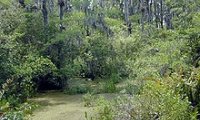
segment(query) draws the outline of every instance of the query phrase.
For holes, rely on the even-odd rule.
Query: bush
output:
[[[0,119],[3,120],[24,120],[25,117],[22,111],[16,111],[18,112],[14,111],[11,111],[7,113]]]
[[[177,119],[190,119],[195,118],[193,115],[192,109],[188,100],[186,99],[188,98],[182,99],[181,96],[172,89],[171,89],[165,85],[161,85],[163,84],[158,82],[153,83],[155,82],[151,83],[149,83],[144,87],[142,92],[141,95],[138,96],[138,100],[135,106],[132,110],[132,112],[131,116],[132,116],[136,119],[143,117],[141,118],[145,119],[151,119],[158,118],[162,120],[166,120],[166,119],[170,120]]]
[[[125,95],[118,97],[118,99],[114,101],[110,101],[100,98],[97,103],[98,107],[94,120],[136,120],[141,119],[148,120],[153,119],[168,120],[172,120],[176,119],[185,120],[195,119],[197,114],[196,114],[190,105],[189,101],[186,99],[188,98],[182,99],[181,96],[172,89],[171,89],[167,86],[162,84],[159,82],[148,82],[144,87],[140,95],[133,95],[135,96],[125,94]]]
[[[125,90],[126,93],[131,95],[135,94],[139,94],[140,88],[138,85],[130,84],[132,83],[127,83],[126,87],[125,88],[126,92]]]
[[[112,80],[114,84],[119,83],[121,79],[119,75],[114,73],[110,76],[111,80],[111,82]]]
[[[13,81],[11,85],[10,86],[10,90],[5,93],[5,97],[7,97],[11,100],[13,96],[15,101],[19,99],[21,103],[22,102],[26,101],[27,98],[33,96],[33,94],[37,91],[34,91],[38,88],[35,89],[36,86],[33,85],[39,81],[33,81],[33,79],[35,79],[39,80],[41,76],[44,76],[57,70],[56,69],[55,65],[47,58],[41,57],[36,56],[31,54],[32,55],[25,56],[23,62],[19,65],[15,66],[15,73],[13,76]]]
[[[67,85],[68,83],[68,88],[65,89],[65,93],[68,94],[72,95],[75,94],[82,94],[87,93],[90,92],[88,93],[92,92],[92,88],[90,84],[92,83],[88,81],[86,81],[83,79],[69,79]]]
[[[114,118],[114,113],[112,105],[112,103],[106,100],[104,97],[100,96],[96,101],[96,104],[97,106],[95,110],[95,115],[90,118],[87,117],[88,115],[86,117],[87,120],[113,120]]]
[[[102,83],[102,92],[105,93],[112,93],[116,92],[117,89],[113,81],[107,81],[104,83]]]
[[[17,104],[18,107],[16,107],[10,106],[9,102],[4,101],[4,104],[3,101],[0,102],[1,107],[0,109],[0,113],[3,113],[2,117],[0,114],[0,119],[3,120],[23,120],[27,117],[29,116],[27,115],[31,115],[33,110],[38,107],[36,104],[30,103]]]
[[[86,107],[90,107],[94,105],[94,102],[95,98],[93,94],[89,93],[88,93],[84,95],[82,99],[83,99],[84,105]]]

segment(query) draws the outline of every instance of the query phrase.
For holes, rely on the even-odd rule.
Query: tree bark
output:
[[[153,20],[153,11],[152,4],[153,6],[153,1],[151,0],[149,4],[149,22],[152,22]]]
[[[144,23],[145,13],[145,9],[144,0],[141,0],[140,3],[140,8],[142,15],[141,20],[142,32],[144,31]]]
[[[46,0],[42,0],[42,11],[44,23],[45,26],[49,25],[48,24],[48,13],[46,4]]]
[[[160,20],[161,28],[163,28],[163,0],[160,0]]]
[[[63,10],[64,4],[65,6],[64,0],[58,0],[59,8],[59,14],[60,20],[63,20],[63,16],[64,14]]]
[[[157,13],[157,2],[158,1],[154,0],[154,14],[155,18],[156,28],[158,28],[158,18],[159,20]]]
[[[48,1],[49,3],[49,11],[52,12],[53,12],[54,8],[54,0],[50,0]]]
[[[124,11],[125,21],[128,26],[129,20],[129,2],[128,4],[129,0],[124,0]]]
[[[172,17],[171,12],[170,14],[170,10],[171,9],[167,8],[166,15],[165,14],[165,19],[164,19],[166,24],[166,28],[169,29],[173,29],[173,26],[171,21]]]

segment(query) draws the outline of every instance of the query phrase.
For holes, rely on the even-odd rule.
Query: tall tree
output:
[[[42,0],[42,11],[44,23],[45,26],[49,25],[48,24],[48,13],[47,9],[46,0]]]
[[[49,6],[48,4],[49,10],[51,12],[53,12],[54,8],[54,0],[49,0],[48,2]]]
[[[63,19],[64,11],[64,7],[65,5],[64,0],[58,0],[59,10],[60,24],[60,30],[62,31],[64,28],[62,21]]]
[[[155,20],[156,28],[160,27],[158,25],[159,18],[158,15],[157,3],[157,0],[154,0],[154,12]]]
[[[141,15],[142,13],[141,21],[142,31],[144,31],[144,26],[145,18],[145,14],[146,8],[144,0],[138,0],[140,1],[140,5]]]
[[[160,0],[160,20],[161,28],[163,28],[163,20],[164,22],[163,17],[163,0]]]
[[[124,11],[125,21],[127,25],[129,22],[129,0],[124,0]]]
[[[172,29],[173,28],[172,21],[172,15],[169,8],[167,8],[165,18],[164,16],[164,20],[166,24],[166,28],[168,29]]]

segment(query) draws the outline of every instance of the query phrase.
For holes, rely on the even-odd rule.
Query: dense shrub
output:
[[[94,119],[99,120],[103,119],[108,120],[128,120],[149,119],[159,119],[164,120],[169,119],[167,120],[182,119],[195,119],[197,114],[193,110],[187,98],[181,100],[181,96],[166,86],[161,84],[158,82],[151,82],[144,86],[144,87],[140,95],[123,95],[116,100],[114,101],[108,101],[104,99],[100,99],[100,101],[97,105],[99,106],[96,113],[98,115],[95,115]]]
[[[95,96],[92,94],[88,92],[88,93],[84,95],[82,99],[84,103],[85,108],[86,107],[90,107],[94,105],[95,103],[94,104],[95,100]]]

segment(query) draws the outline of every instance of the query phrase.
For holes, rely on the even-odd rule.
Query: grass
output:
[[[104,80],[100,79],[93,81],[88,81],[84,79],[76,78],[77,79],[72,79],[68,81],[68,87],[69,85],[68,89],[65,90],[65,93],[68,94],[72,95],[75,94],[80,94],[91,93],[95,94],[106,93],[114,93],[119,91],[116,86],[116,85],[113,81],[108,79]]]
[[[84,94],[89,93],[94,94],[111,93],[118,93],[137,94],[139,91],[138,83],[135,82],[137,81],[127,79],[121,80],[120,81],[120,82],[115,83],[117,82],[112,81],[112,79],[107,79],[101,80],[103,79],[98,79],[94,81],[88,81],[85,79],[77,78],[75,78],[68,81],[68,89],[67,89],[63,92],[70,95],[80,94]]]
[[[6,7],[6,8],[10,6],[12,2],[10,1],[12,0],[1,0],[0,3],[0,8],[2,6]]]

